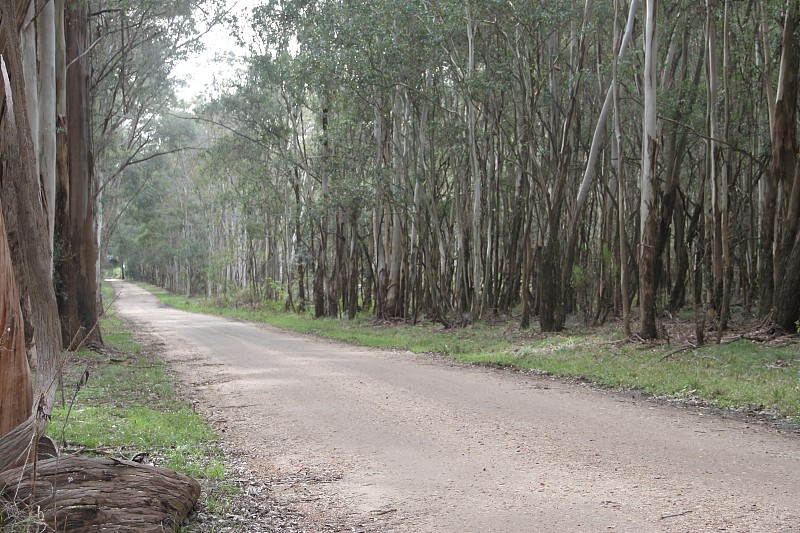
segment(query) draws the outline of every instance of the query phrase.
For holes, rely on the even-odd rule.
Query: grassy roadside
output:
[[[201,502],[211,514],[223,512],[235,492],[234,486],[226,481],[227,476],[215,432],[193,410],[191,405],[178,396],[173,378],[167,373],[164,363],[132,340],[131,333],[110,309],[100,322],[106,347],[104,354],[82,350],[69,356],[64,368],[63,386],[57,397],[57,404],[48,428],[49,435],[68,451],[131,458],[140,453],[145,453],[149,462],[195,477],[202,484]],[[113,299],[111,288],[105,285],[104,298],[107,303]]]
[[[618,332],[610,329],[578,331],[571,334],[547,335],[519,331],[513,322],[498,325],[478,324],[464,328],[446,331],[435,325],[376,324],[368,319],[349,321],[329,319],[314,319],[309,315],[300,315],[273,310],[218,307],[203,299],[188,299],[148,285],[148,289],[169,306],[189,311],[255,321],[294,331],[370,347],[402,349],[417,353],[440,353],[465,362],[535,370],[559,376],[584,379],[603,387],[634,389],[657,396],[697,401],[720,407],[764,413],[787,419],[794,424],[800,423],[800,349],[797,344],[774,346],[745,339],[678,352],[681,347],[667,343],[655,345],[625,342]]]

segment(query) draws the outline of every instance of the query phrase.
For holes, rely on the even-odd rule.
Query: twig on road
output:
[[[691,510],[688,510],[677,513],[664,515],[661,516],[662,521],[664,519],[676,517],[683,516],[692,512],[694,512]]]

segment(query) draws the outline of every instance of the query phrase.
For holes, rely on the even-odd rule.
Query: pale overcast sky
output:
[[[196,96],[213,91],[213,84],[230,78],[236,67],[216,60],[219,56],[224,57],[231,54],[240,57],[247,51],[238,45],[236,40],[230,33],[230,29],[221,25],[213,29],[203,37],[205,51],[178,64],[173,71],[173,78],[184,79],[187,83],[187,87],[178,90],[178,96],[186,101],[190,101]],[[260,0],[227,0],[228,7],[237,16],[242,27],[249,31],[250,15],[253,7],[260,4]]]

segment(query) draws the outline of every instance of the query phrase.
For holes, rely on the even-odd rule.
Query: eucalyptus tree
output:
[[[779,325],[789,331],[800,328],[800,305],[798,301],[800,269],[800,169],[797,128],[798,87],[800,63],[800,39],[797,34],[798,20],[800,16],[800,2],[788,1],[786,8],[781,43],[781,60],[771,132],[772,146],[772,162],[768,184],[768,205],[775,205],[784,222],[777,239],[779,255],[776,259],[777,266],[771,284],[768,270],[762,265],[763,273],[761,278],[770,293],[777,284],[777,295],[774,302],[777,310],[776,318]],[[770,256],[767,246],[771,238],[767,235],[769,223],[765,222],[762,232],[762,253],[765,262]],[[775,202],[775,195],[779,187],[782,192],[782,202]],[[762,311],[771,302],[766,298],[762,305]],[[772,218],[764,215],[765,221]]]
[[[40,115],[36,146],[53,239],[55,281],[58,291],[64,345],[102,342],[97,328],[98,302],[97,282],[99,257],[106,240],[99,200],[110,184],[116,185],[124,167],[156,155],[151,147],[153,116],[171,102],[169,74],[172,63],[196,44],[198,31],[194,21],[200,7],[215,7],[216,1],[166,3],[143,0],[135,2],[104,0],[93,2],[31,2],[24,28],[28,62],[28,92],[33,103],[32,109]],[[212,13],[209,18],[215,22],[219,15]]]
[[[56,157],[56,96],[57,54],[63,55],[65,47],[63,32],[64,14],[64,2],[38,0],[20,3],[21,6],[27,5],[20,33],[20,44],[23,51],[22,55],[26,97],[29,120],[36,158],[36,171],[42,185],[42,193],[46,203],[50,244],[52,254],[55,219]],[[60,83],[64,83],[63,74],[59,73]]]
[[[0,54],[4,74],[0,83],[4,95],[0,123],[0,192],[0,226],[1,269],[3,273],[2,292],[2,332],[0,342],[3,352],[0,367],[4,387],[0,400],[3,404],[3,433],[25,419],[12,433],[17,433],[19,448],[7,448],[8,441],[2,440],[3,453],[0,457],[0,469],[26,461],[30,443],[44,429],[55,398],[55,382],[60,362],[60,342],[57,307],[51,281],[51,255],[46,202],[42,196],[25,94],[27,82],[23,73],[24,52],[20,52],[19,21],[11,3],[0,3]],[[26,383],[28,365],[36,369],[31,398]],[[25,13],[27,4],[20,4],[21,11]]]
[[[629,337],[631,333],[629,316],[630,308],[630,301],[628,291],[628,249],[625,223],[626,207],[625,197],[626,191],[626,180],[623,161],[623,148],[620,115],[620,88],[618,74],[621,53],[612,60],[611,94],[613,109],[613,134],[611,152],[611,161],[617,182],[617,244],[619,251],[619,289],[622,309],[623,331]],[[620,42],[619,17],[619,0],[614,1],[614,18],[613,35],[614,49],[617,49]],[[630,18],[635,15],[635,2],[632,0]],[[629,28],[626,23],[626,34]],[[621,52],[623,47],[619,46]]]
[[[658,40],[656,31],[657,27],[658,0],[646,0],[644,32],[644,46],[645,58],[643,75],[644,93],[643,133],[642,138],[642,169],[640,182],[641,194],[640,212],[641,224],[639,261],[640,305],[641,324],[640,335],[646,339],[656,338],[658,334],[656,323],[655,286],[655,259],[654,255],[656,227],[656,171],[658,142],[656,105]]]
[[[90,66],[89,17],[88,6],[82,3],[74,2],[67,5],[65,14],[66,42],[65,113],[60,172],[58,179],[56,201],[56,251],[54,265],[59,301],[59,311],[62,327],[63,346],[74,349],[83,344],[101,344],[102,340],[98,326],[97,251],[94,220],[95,206],[94,199],[95,185],[91,138],[91,108],[89,89]]]

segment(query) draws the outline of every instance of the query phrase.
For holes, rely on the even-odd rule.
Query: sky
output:
[[[231,29],[223,25],[219,25],[203,36],[202,40],[205,47],[205,51],[192,56],[178,64],[173,71],[173,77],[187,81],[187,86],[176,91],[179,97],[190,103],[195,97],[214,92],[213,88],[214,84],[227,80],[235,73],[235,66],[231,66],[223,61],[218,61],[219,57],[232,54],[241,58],[247,50],[239,46],[236,40],[231,34]],[[260,0],[226,0],[227,7],[238,17],[241,27],[249,30],[249,18],[253,7],[260,4]]]

